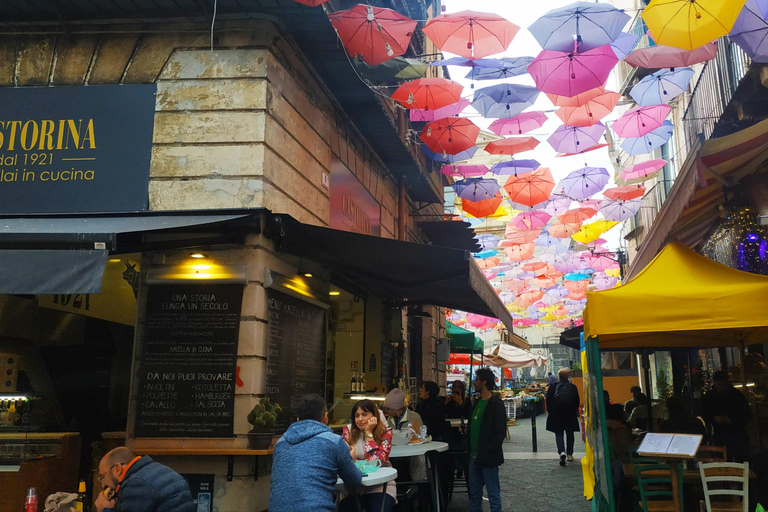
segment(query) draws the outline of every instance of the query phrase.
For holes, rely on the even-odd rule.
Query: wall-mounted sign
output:
[[[377,236],[381,235],[380,218],[380,205],[355,176],[346,167],[341,161],[334,157],[331,164],[330,203],[330,224],[331,228],[362,234]]]
[[[74,87],[3,88],[0,97],[0,213],[51,213],[134,211],[148,209],[148,184],[154,119],[156,84]]]
[[[135,433],[135,437],[232,437],[236,378],[238,333],[243,291],[243,285],[186,283],[175,285],[153,285],[148,288],[143,345],[140,364]]]

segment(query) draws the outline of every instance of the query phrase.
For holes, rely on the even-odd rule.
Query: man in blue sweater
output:
[[[339,435],[334,434],[328,426],[328,413],[324,400],[319,395],[306,395],[297,408],[298,421],[290,426],[283,436],[275,445],[271,478],[269,511],[276,512],[337,511],[333,499],[333,489],[339,475],[349,489],[361,485],[362,473],[356,468],[350,448]]]

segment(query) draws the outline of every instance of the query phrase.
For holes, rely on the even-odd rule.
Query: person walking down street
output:
[[[729,460],[736,462],[743,462],[749,459],[749,445],[747,433],[747,423],[751,416],[750,406],[744,395],[731,384],[727,373],[723,371],[714,372],[712,387],[710,391],[705,395],[702,404],[702,417],[714,430],[713,441],[718,445],[726,447],[726,452]]]
[[[546,430],[554,433],[560,460],[560,466],[566,466],[566,460],[573,461],[574,441],[574,432],[579,432],[579,410],[580,400],[577,387],[569,381],[570,373],[568,369],[564,368],[558,371],[559,380],[557,385],[549,387],[546,400],[548,415],[546,426]]]
[[[420,400],[416,407],[416,411],[421,417],[427,427],[427,432],[435,441],[443,441],[447,436],[446,411],[444,402],[439,396],[440,388],[434,381],[424,381],[419,389]]]
[[[304,512],[310,510],[336,512],[336,506],[333,499],[333,489],[340,475],[347,488],[355,488],[361,484],[362,474],[356,467],[349,447],[339,435],[333,433],[328,426],[328,412],[324,399],[318,395],[312,394],[303,397],[296,410],[298,421],[292,424],[276,444],[274,450],[270,489],[269,511],[278,512]]]
[[[107,453],[101,460],[98,467],[100,483],[105,491],[109,489],[112,499],[107,498],[104,492],[99,492],[95,503],[96,511],[101,512],[141,511],[146,512],[195,512],[197,508],[193,501],[187,481],[172,469],[156,462],[147,456],[138,456],[126,447],[118,447]]]
[[[469,424],[470,452],[469,473],[469,512],[478,512],[482,511],[483,486],[487,492],[491,512],[501,512],[501,495],[499,477],[499,467],[504,461],[502,445],[507,435],[507,420],[505,407],[499,396],[492,393],[495,388],[495,376],[489,367],[476,370],[473,386],[479,398],[472,412]]]
[[[559,379],[555,376],[554,376],[552,372],[549,372],[548,375],[548,385],[547,383],[548,388],[557,384]]]

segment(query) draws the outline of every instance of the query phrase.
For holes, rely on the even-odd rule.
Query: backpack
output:
[[[579,404],[578,390],[572,383],[568,382],[569,383],[559,383],[556,388],[555,393],[555,400],[559,408],[564,409],[577,408]]]

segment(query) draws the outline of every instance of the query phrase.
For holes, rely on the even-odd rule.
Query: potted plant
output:
[[[274,428],[278,415],[282,413],[282,409],[278,403],[272,404],[269,398],[262,398],[259,404],[255,405],[247,417],[247,421],[253,426],[252,430],[247,434],[250,448],[258,450],[264,450],[270,447],[274,434]]]

